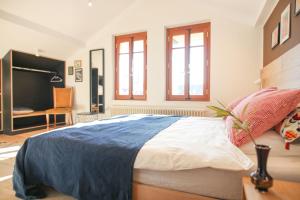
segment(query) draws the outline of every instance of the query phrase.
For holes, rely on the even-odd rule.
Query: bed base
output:
[[[133,184],[133,200],[216,200],[216,199],[208,197],[198,195],[179,191],[164,188],[147,185],[135,182]]]

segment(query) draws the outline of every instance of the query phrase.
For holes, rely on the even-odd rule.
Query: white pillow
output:
[[[281,157],[290,156],[300,156],[300,143],[294,143],[290,146],[290,150],[286,150],[285,147],[285,142],[282,138],[277,132],[273,130],[270,130],[266,132],[266,133],[255,139],[256,143],[259,144],[269,145],[271,147],[270,156],[277,156]],[[255,149],[253,143],[248,143],[239,147],[245,154],[250,155],[254,155],[256,154]]]

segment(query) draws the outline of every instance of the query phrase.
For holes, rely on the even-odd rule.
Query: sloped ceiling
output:
[[[254,26],[256,22],[267,0],[207,0],[206,2],[216,7],[222,8],[223,12],[228,14],[230,13],[234,13],[237,17],[241,18],[244,22]]]
[[[131,5],[140,0],[92,0],[93,6],[91,7],[87,6],[88,0],[0,0],[0,28],[1,32],[0,43],[0,56],[3,56],[6,51],[11,48],[34,53],[37,49],[41,49],[43,53],[49,56],[65,59],[78,49],[84,47],[89,38],[104,27],[113,19],[123,12]],[[220,10],[226,13],[235,13],[235,16],[239,17],[246,23],[251,25],[255,24],[266,0],[195,0],[209,5],[214,9]],[[151,1],[159,1],[157,0],[148,0]]]
[[[0,0],[0,30],[1,34],[0,41],[0,56],[3,56],[7,47],[25,51],[35,52],[37,48],[41,49],[45,54],[50,54],[57,57],[66,58],[72,54],[76,49],[84,47],[86,42],[90,36],[103,27],[112,19],[132,4],[136,0],[92,0],[93,6],[91,7],[88,6],[88,0]],[[15,43],[20,41],[22,44]]]

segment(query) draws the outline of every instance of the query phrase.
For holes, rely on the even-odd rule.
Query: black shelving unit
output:
[[[3,130],[5,134],[15,134],[43,128],[46,128],[46,114],[41,114],[41,112],[53,107],[53,96],[52,92],[53,87],[65,87],[65,61],[39,56],[39,57],[28,53],[11,50],[3,57],[2,69],[3,89],[1,94],[3,95]],[[24,107],[33,109],[35,112],[22,115],[14,115],[12,108],[16,108],[18,107]],[[62,78],[62,82],[52,82],[50,81],[54,74],[44,73],[39,73],[42,71],[55,72]],[[58,116],[57,121],[59,123],[64,123],[66,117],[62,116]],[[53,118],[51,116],[51,122],[53,122]]]

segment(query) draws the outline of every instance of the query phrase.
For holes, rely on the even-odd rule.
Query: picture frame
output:
[[[295,14],[296,16],[300,14],[300,0],[295,0]]]
[[[82,64],[82,61],[80,60],[75,60],[74,63],[74,67],[76,68],[80,68]]]
[[[76,68],[75,71],[75,82],[83,82],[83,68]]]
[[[271,47],[272,49],[276,47],[277,46],[278,46],[280,38],[280,30],[279,32],[280,28],[280,23],[278,23],[274,30],[273,29],[271,40],[272,38],[271,43]]]
[[[290,12],[291,8],[291,4],[288,4],[288,5],[281,14],[280,29],[280,45],[281,45],[290,38],[290,24],[291,20],[290,19],[291,17]]]
[[[68,75],[73,75],[74,73],[74,67],[73,66],[69,66],[68,69]]]

